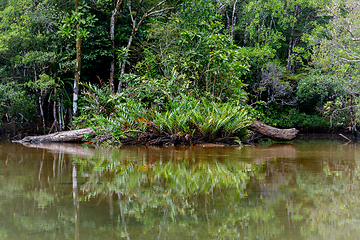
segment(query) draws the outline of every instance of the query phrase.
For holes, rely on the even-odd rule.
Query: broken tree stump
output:
[[[34,143],[55,142],[75,142],[82,141],[83,137],[88,134],[96,135],[95,131],[91,128],[86,128],[84,129],[80,129],[67,131],[52,133],[52,134],[37,136],[29,136],[25,137],[21,140],[14,141],[12,142],[27,143]]]
[[[252,129],[257,132],[270,138],[274,140],[290,140],[294,139],[299,131],[298,130],[294,128],[288,129],[281,129],[269,126],[264,123],[259,121],[255,121],[252,125]]]

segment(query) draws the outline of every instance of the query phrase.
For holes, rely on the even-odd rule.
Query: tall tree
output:
[[[112,58],[110,70],[110,78],[109,82],[110,88],[112,91],[113,92],[115,92],[114,80],[115,66],[116,59],[115,48],[115,29],[116,21],[118,16],[121,12],[121,6],[123,2],[123,0],[117,0],[112,4],[114,4],[114,8],[112,11],[110,25],[110,36],[112,44]]]
[[[360,70],[360,17],[360,6],[357,0],[334,0],[331,5],[323,7],[328,15],[332,17],[332,21],[325,27],[320,27],[314,30],[312,34],[307,36],[308,41],[314,45],[312,64],[314,68],[313,73],[316,77],[316,85],[325,84],[329,86],[333,89],[329,95],[333,97],[327,98],[324,104],[325,110],[331,114],[331,118],[341,115],[346,120],[344,123],[352,127],[359,122],[358,117],[360,114],[356,107],[359,107],[360,99]]]
[[[49,75],[49,78],[46,77],[41,80],[50,79],[52,76],[52,71],[54,64],[60,57],[59,51],[62,37],[58,33],[58,25],[61,21],[64,11],[67,10],[65,1],[59,4],[59,1],[36,1],[23,0],[19,1],[9,1],[3,6],[7,6],[0,12],[0,40],[0,67],[3,71],[0,80],[0,84],[8,85],[7,89],[11,86],[16,86],[18,92],[24,85],[26,92],[21,94],[26,101],[22,104],[14,105],[20,112],[15,113],[23,119],[29,118],[33,121],[35,115],[33,111],[26,111],[20,110],[27,105],[34,104],[32,100],[37,94],[39,108],[44,130],[45,130],[46,112],[47,103],[46,99],[49,95],[50,91],[44,87],[45,81],[38,82],[42,76]],[[12,101],[8,101],[7,110],[12,109]],[[13,116],[12,121],[20,118]],[[30,114],[34,114],[30,118]],[[60,9],[59,5],[63,6]]]
[[[165,4],[168,0],[163,0],[153,5],[149,6],[149,9],[144,11],[142,15],[141,16],[143,5],[143,0],[139,0],[136,5],[137,5],[135,9],[133,9],[134,2],[130,0],[128,0],[127,3],[132,24],[132,30],[130,36],[128,40],[127,46],[123,49],[121,59],[121,69],[120,78],[124,77],[126,64],[126,59],[128,58],[129,52],[133,42],[134,38],[140,27],[144,21],[147,17],[157,15],[163,12],[175,8],[171,6],[166,8]],[[118,87],[118,92],[121,92],[122,88],[122,80],[120,79],[120,81]]]
[[[278,0],[252,0],[248,2],[238,2],[242,4],[237,13],[238,17],[236,28],[230,27],[230,35],[235,37],[235,43],[241,45],[256,47],[262,47],[267,46],[277,51],[278,58],[282,59],[287,69],[292,71],[296,69],[298,59],[305,51],[307,46],[302,40],[302,36],[308,33],[323,21],[323,17],[321,14],[322,6],[328,4],[328,0],[315,1],[311,0],[298,0],[294,1]],[[233,28],[239,34],[231,33]]]
[[[237,8],[238,0],[236,0],[233,2],[225,0],[217,0],[218,6],[219,11],[224,12],[226,19],[227,24],[226,24],[228,32],[229,35],[231,40],[233,41],[234,37],[234,29],[237,22],[237,13],[238,15]],[[229,16],[229,11],[231,12],[231,16]]]
[[[78,105],[79,83],[81,74],[81,49],[82,41],[81,36],[80,34],[76,34],[76,56],[74,82],[73,101],[73,113],[74,117],[77,117],[78,107]],[[75,14],[79,16],[79,0],[75,0]],[[76,25],[76,32],[79,33],[80,31],[80,25],[79,21]]]
[[[152,42],[150,48],[155,56],[155,65],[159,67],[170,85],[176,81],[180,88],[191,88],[199,95],[203,94],[214,99],[221,99],[226,101],[230,99],[243,101],[246,97],[242,88],[244,85],[241,79],[248,70],[249,64],[248,57],[250,54],[248,49],[239,47],[233,44],[228,35],[224,34],[224,25],[219,21],[221,17],[216,11],[216,7],[211,0],[198,0],[194,1],[186,1],[179,12],[174,14],[165,24],[157,20],[148,32]]]
[[[63,19],[63,24],[60,29],[61,29],[61,33],[71,39],[75,38],[75,54],[76,52],[75,65],[74,83],[73,94],[73,115],[75,118],[78,114],[79,83],[81,76],[82,47],[83,40],[87,38],[89,34],[89,28],[94,26],[96,19],[94,15],[88,13],[86,7],[87,6],[81,6],[79,0],[74,0],[74,10],[70,16],[64,20]]]

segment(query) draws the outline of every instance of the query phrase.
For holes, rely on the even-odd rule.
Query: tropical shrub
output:
[[[249,49],[234,45],[228,35],[223,32],[224,26],[221,22],[221,17],[216,11],[216,7],[211,0],[198,0],[191,2],[184,2],[183,7],[178,14],[171,17],[165,22],[154,20],[147,36],[151,41],[151,46],[146,53],[147,57],[144,61],[143,66],[149,59],[156,59],[150,67],[150,71],[154,71],[170,80],[175,68],[182,78],[177,79],[180,86],[187,85],[191,90],[204,96],[225,101],[232,100],[246,100],[247,96],[244,90],[245,85],[242,79],[249,70]]]
[[[265,123],[279,128],[291,128],[295,127],[301,130],[318,130],[330,127],[330,123],[329,118],[315,114],[309,114],[302,112],[296,108],[284,108],[280,109],[270,105],[267,109],[263,110],[263,112],[259,114],[259,119]]]
[[[252,118],[249,111],[240,105],[229,103],[218,103],[202,98],[199,100],[191,96],[182,95],[177,98],[168,98],[166,106],[160,109],[155,106],[149,106],[134,98],[129,97],[125,98],[123,94],[100,96],[97,95],[105,93],[97,87],[89,86],[88,91],[85,95],[83,111],[87,117],[81,117],[76,120],[82,123],[83,127],[89,126],[93,127],[97,127],[105,132],[109,132],[115,137],[125,138],[134,137],[138,134],[143,133],[155,132],[159,135],[168,136],[181,135],[191,139],[202,139],[205,141],[211,141],[217,138],[221,138],[228,139],[232,137],[242,137],[247,134],[246,129],[252,124]]]
[[[11,81],[7,82],[3,81],[5,82],[0,82],[0,119],[4,122],[12,122],[10,121],[23,122],[34,121],[36,118],[36,105],[33,96],[27,93],[24,87],[18,84],[18,85]]]

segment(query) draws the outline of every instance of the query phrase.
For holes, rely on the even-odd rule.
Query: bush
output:
[[[246,129],[252,124],[252,118],[249,111],[242,106],[230,103],[216,103],[205,98],[197,99],[191,96],[180,95],[177,99],[168,96],[167,104],[162,108],[151,106],[147,104],[130,97],[125,98],[123,94],[108,95],[106,91],[90,85],[85,95],[82,110],[83,115],[76,119],[75,123],[81,123],[81,127],[99,127],[113,136],[123,138],[134,137],[140,133],[145,133],[151,131],[155,131],[164,136],[179,135],[187,135],[191,138],[199,138],[207,141],[211,141],[218,138],[242,137],[247,134]],[[99,96],[105,94],[106,96]]]
[[[267,124],[277,127],[282,128],[291,128],[295,127],[301,130],[314,130],[326,128],[330,128],[330,123],[329,118],[324,117],[316,115],[312,115],[301,112],[297,108],[280,109],[276,109],[276,107],[271,107],[261,114],[260,120]]]
[[[33,101],[33,96],[29,95],[22,86],[13,82],[9,82],[5,83],[0,83],[0,119],[4,121],[9,122],[13,121],[20,122],[28,121],[31,122],[35,121],[36,117],[36,105],[34,99]]]

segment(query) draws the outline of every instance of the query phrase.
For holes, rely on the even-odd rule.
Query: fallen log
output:
[[[274,140],[290,140],[294,139],[299,131],[298,130],[294,128],[288,129],[281,129],[269,126],[264,123],[259,121],[255,121],[252,125],[251,128],[255,131],[270,138]]]
[[[36,136],[28,136],[20,140],[15,140],[12,142],[27,143],[33,143],[66,142],[77,142],[82,141],[84,136],[90,134],[97,136],[93,128],[86,128],[84,129],[80,129],[61,132],[54,133],[46,135]],[[290,140],[294,139],[299,131],[294,128],[288,129],[280,129],[273,127],[267,125],[259,121],[255,121],[252,125],[252,129],[257,132],[270,138],[276,140]],[[147,139],[151,143],[147,145],[151,145],[154,143],[151,141],[164,141],[164,139],[160,140],[151,138],[152,139]],[[128,141],[123,138],[123,143]],[[165,139],[170,141],[172,139]]]
[[[67,131],[52,133],[52,134],[37,136],[29,136],[25,137],[21,140],[16,140],[12,142],[27,143],[34,143],[55,142],[75,142],[82,141],[82,140],[84,136],[89,134],[96,135],[95,131],[91,128],[86,128],[84,129],[79,129]]]

